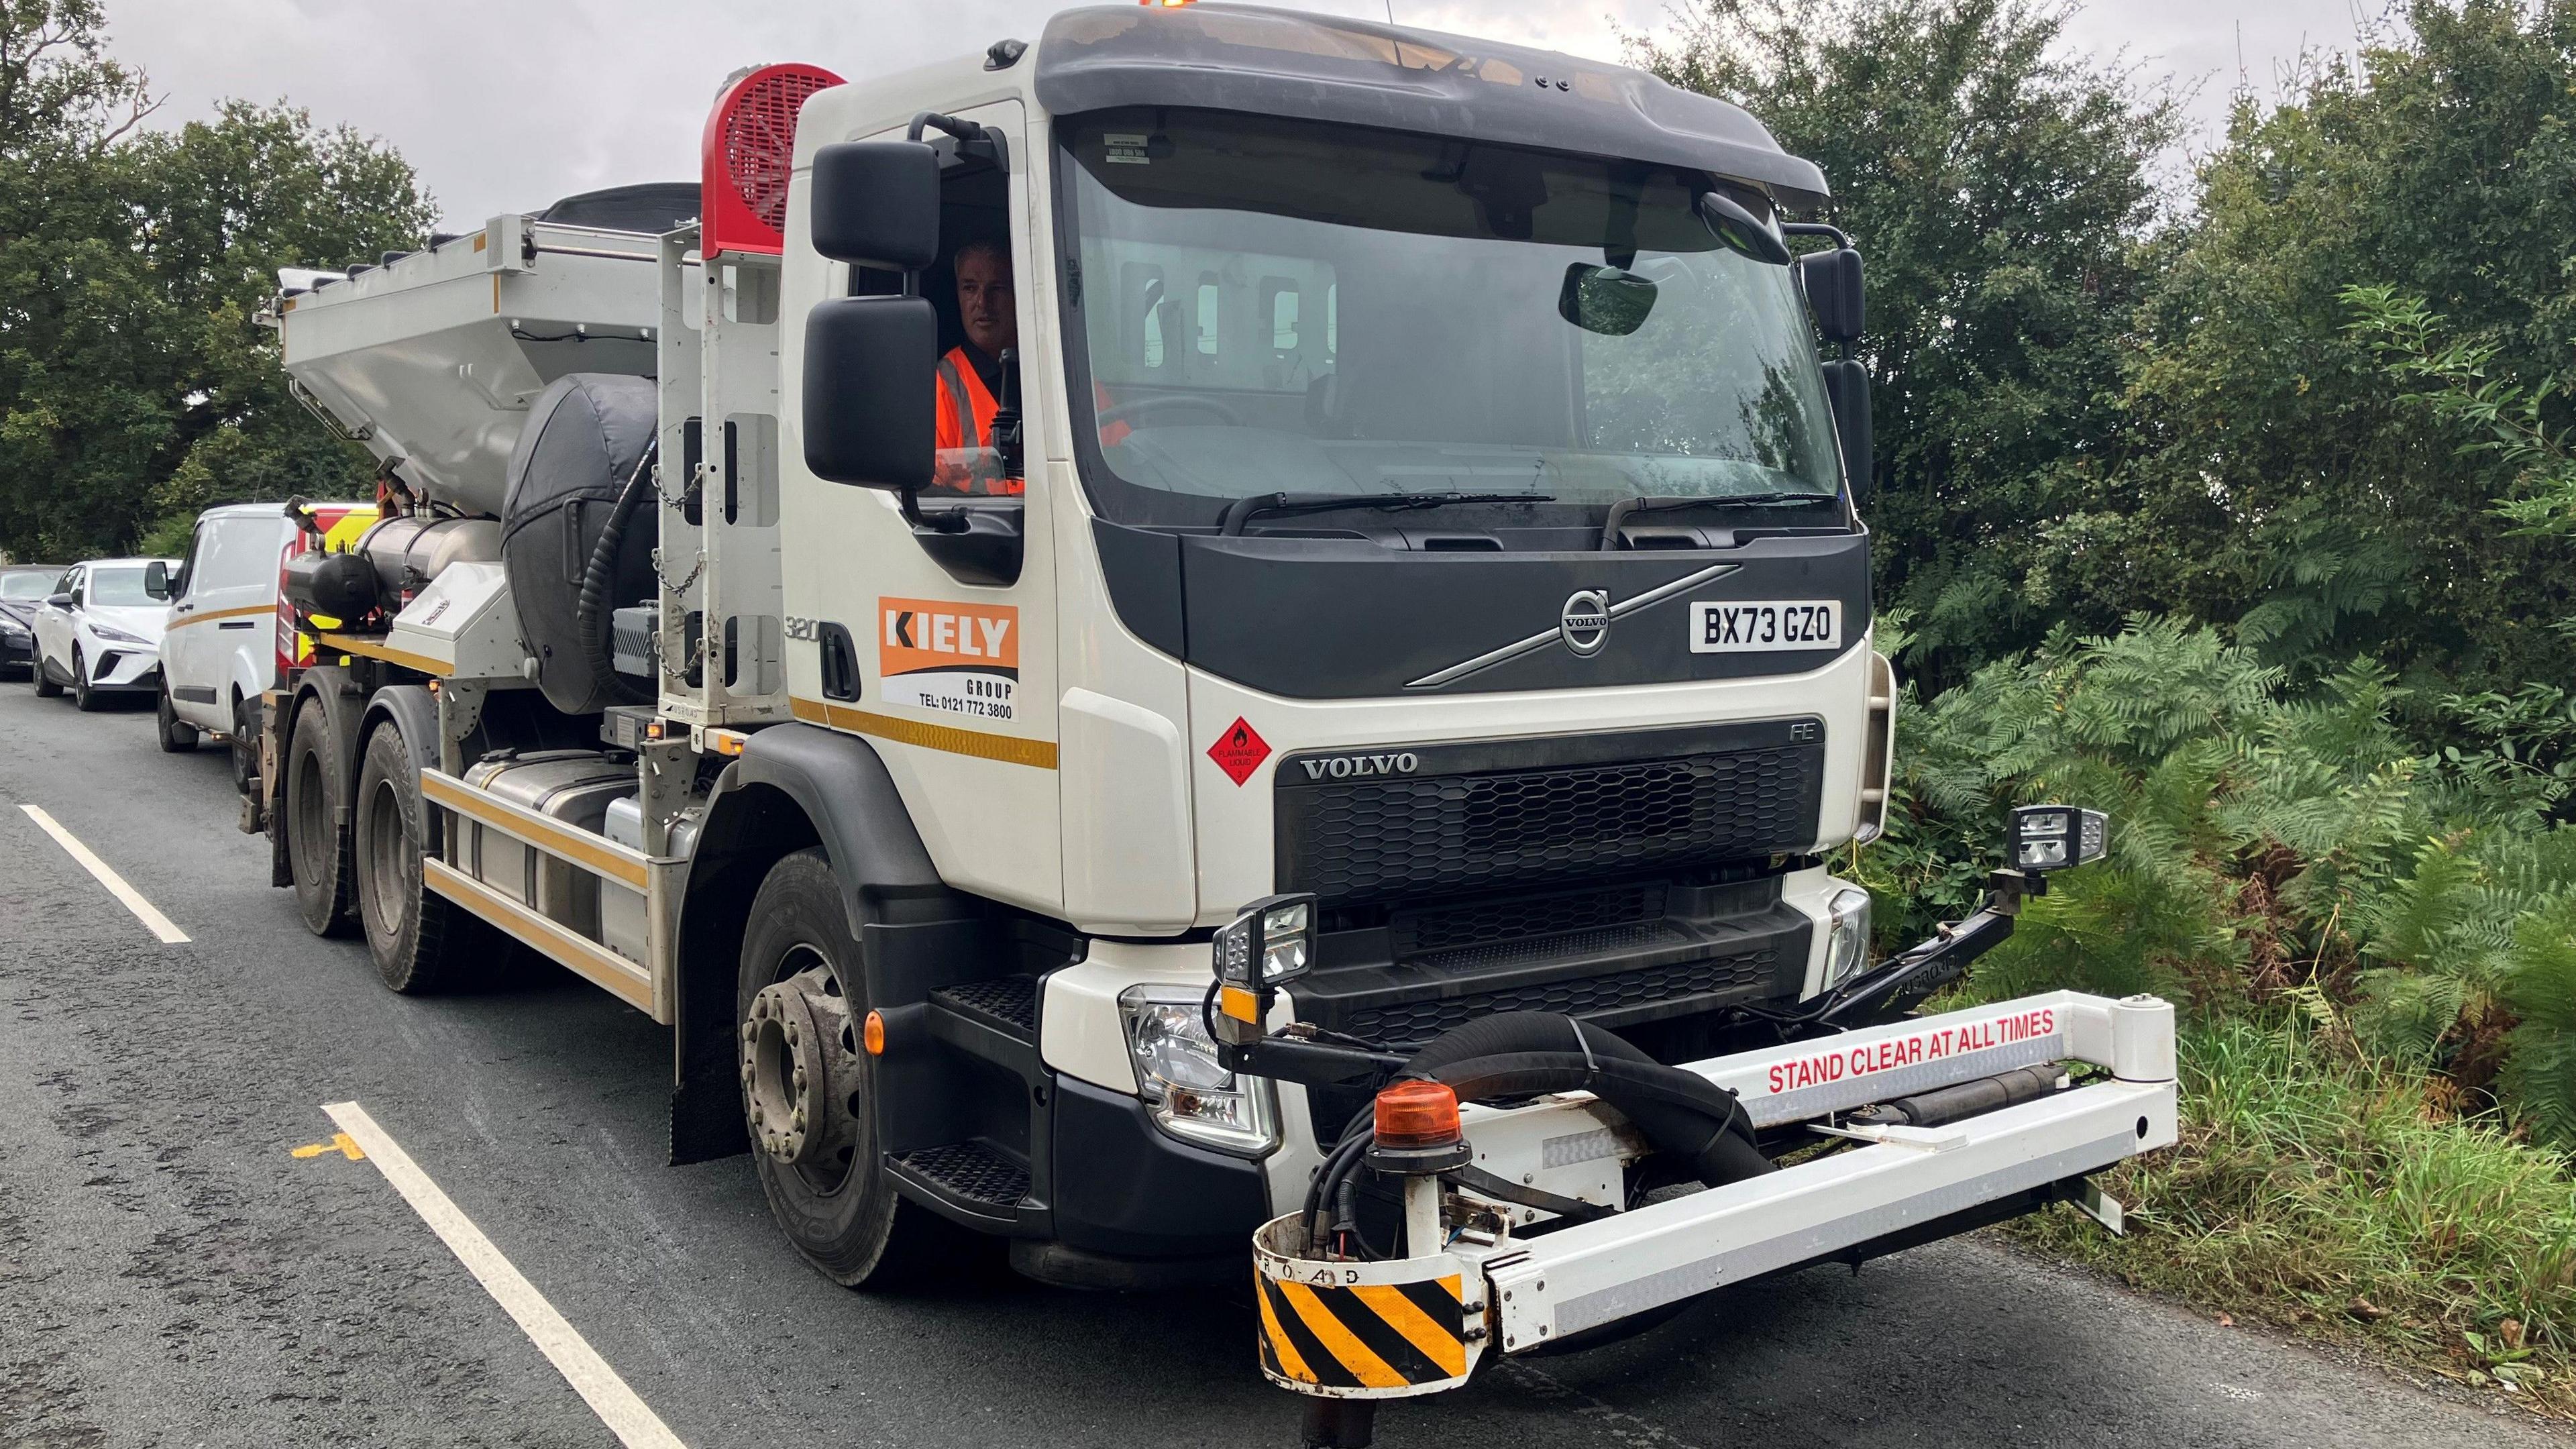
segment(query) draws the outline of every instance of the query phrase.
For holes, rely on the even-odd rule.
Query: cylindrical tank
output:
[[[501,556],[502,523],[490,518],[435,518],[417,515],[384,519],[364,535],[354,549],[375,566],[382,598],[399,601],[417,593],[451,563],[461,561],[498,562]]]

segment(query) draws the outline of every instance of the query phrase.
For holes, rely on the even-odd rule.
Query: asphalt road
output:
[[[314,940],[267,876],[265,841],[240,835],[223,753],[159,754],[148,711],[88,716],[0,682],[0,1445],[612,1445],[613,1435],[368,1162],[291,1151],[332,1136],[320,1103],[358,1100],[681,1438],[697,1445],[1292,1445],[1295,1407],[1254,1369],[1249,1292],[1176,1297],[1079,1296],[992,1274],[922,1296],[854,1295],[811,1274],[773,1231],[745,1161],[664,1167],[668,1036],[639,1015],[564,974],[462,999],[408,1000],[383,990],[358,943]],[[2540,1424],[2132,1296],[1980,1239],[1875,1262],[1859,1277],[1828,1268],[1719,1296],[1651,1334],[1588,1354],[1507,1364],[1459,1395],[1386,1408],[1378,1438],[1388,1449],[1853,1445],[2564,1446]],[[45,808],[194,938],[163,946],[16,807]]]

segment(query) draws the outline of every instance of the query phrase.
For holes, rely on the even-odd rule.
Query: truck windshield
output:
[[[1122,522],[1211,523],[1226,499],[1251,495],[1525,491],[1591,510],[1637,495],[1828,503],[1838,495],[1840,466],[1815,350],[1789,271],[1722,247],[1696,208],[1711,180],[1671,169],[1267,117],[1165,110],[1085,116],[1065,127],[1070,275],[1081,346],[1072,349],[1078,429],[1098,443],[1094,504]]]

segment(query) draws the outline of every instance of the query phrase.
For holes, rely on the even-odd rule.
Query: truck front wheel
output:
[[[428,994],[457,986],[465,972],[471,936],[457,906],[423,887],[423,861],[430,824],[413,755],[399,725],[388,719],[369,734],[361,760],[352,844],[358,911],[373,961],[388,987],[401,994]]]
[[[287,817],[290,873],[302,920],[315,935],[329,937],[349,935],[352,926],[348,840],[340,827],[342,784],[328,713],[318,699],[307,697],[295,712],[285,770],[285,806]]]
[[[859,1033],[869,1008],[858,942],[851,938],[839,888],[823,851],[811,848],[786,857],[770,870],[753,902],[740,956],[737,1021],[742,1093],[754,1161],[772,1212],[800,1254],[822,1274],[848,1287],[881,1286],[915,1279],[956,1258],[962,1232],[897,1194],[882,1164],[874,1130],[875,1060],[859,1049]]]

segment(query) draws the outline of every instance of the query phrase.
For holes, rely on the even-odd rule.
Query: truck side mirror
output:
[[[914,514],[913,496],[933,481],[937,317],[929,300],[910,296],[839,297],[815,305],[806,322],[802,403],[804,457],[810,471],[829,481],[892,490],[904,495],[906,515]]]
[[[158,600],[169,600],[172,592],[168,567],[165,561],[155,560],[147,564],[142,585],[148,597]]]
[[[913,272],[929,267],[939,258],[940,206],[940,160],[931,146],[920,141],[875,141],[828,144],[815,153],[809,191],[811,237],[816,251],[832,260],[887,270]]]
[[[1873,482],[1874,442],[1871,409],[1871,384],[1867,365],[1856,358],[1842,358],[1822,364],[1822,371],[1845,464],[1847,484],[1855,508],[1865,502]]]
[[[1855,343],[1865,330],[1865,292],[1862,257],[1858,250],[1845,246],[1800,255],[1796,260],[1796,271],[1803,291],[1814,314],[1819,335],[1834,343]]]

